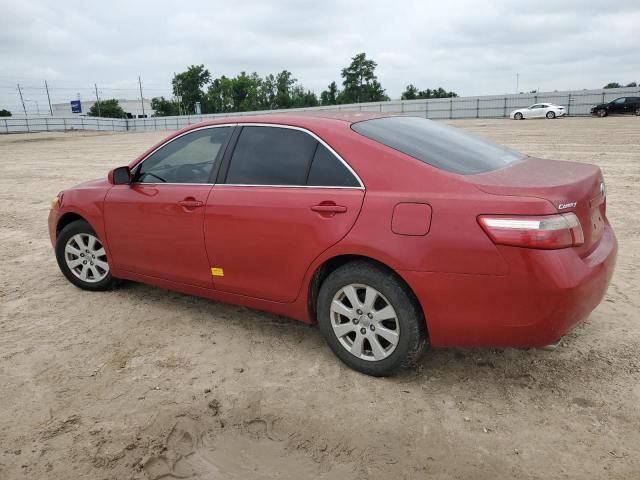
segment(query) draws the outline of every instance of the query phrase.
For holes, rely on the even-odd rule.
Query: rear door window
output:
[[[322,144],[318,144],[309,172],[307,184],[310,186],[325,186],[348,187],[360,187],[359,183],[353,174],[341,161]]]
[[[239,137],[231,159],[225,182],[229,184],[286,186],[293,185],[301,186],[306,184],[307,173],[318,143],[313,137],[303,131],[287,128],[255,126],[244,126]]]
[[[352,129],[362,135],[437,168],[454,173],[466,175],[492,171],[526,158],[524,154],[442,123],[416,117],[386,117],[354,123]]]

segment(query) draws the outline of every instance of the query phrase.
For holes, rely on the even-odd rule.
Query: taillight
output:
[[[572,213],[543,216],[518,216],[484,215],[479,217],[479,223],[495,244],[542,249],[557,249],[578,246],[584,244],[584,237],[580,222],[577,216]]]

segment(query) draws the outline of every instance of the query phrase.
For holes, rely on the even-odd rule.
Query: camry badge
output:
[[[577,202],[572,202],[568,203],[562,203],[558,205],[558,209],[562,209],[573,208],[577,205]]]

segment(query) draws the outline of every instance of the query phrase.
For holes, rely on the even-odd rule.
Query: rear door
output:
[[[625,101],[623,108],[623,113],[632,114],[630,113],[635,113],[636,106],[638,102],[638,98],[636,97],[627,97],[626,96]]]
[[[205,239],[215,289],[278,302],[292,302],[297,298],[305,273],[314,259],[345,236],[357,219],[364,197],[364,188],[358,177],[342,159],[326,144],[310,132],[292,127],[259,125],[242,127],[233,150],[226,156],[221,172],[208,200],[205,212]]]

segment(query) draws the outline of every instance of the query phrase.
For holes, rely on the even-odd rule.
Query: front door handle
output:
[[[179,205],[187,209],[192,209],[196,208],[201,207],[205,204],[201,201],[200,201],[193,199],[185,199],[178,202]]]

